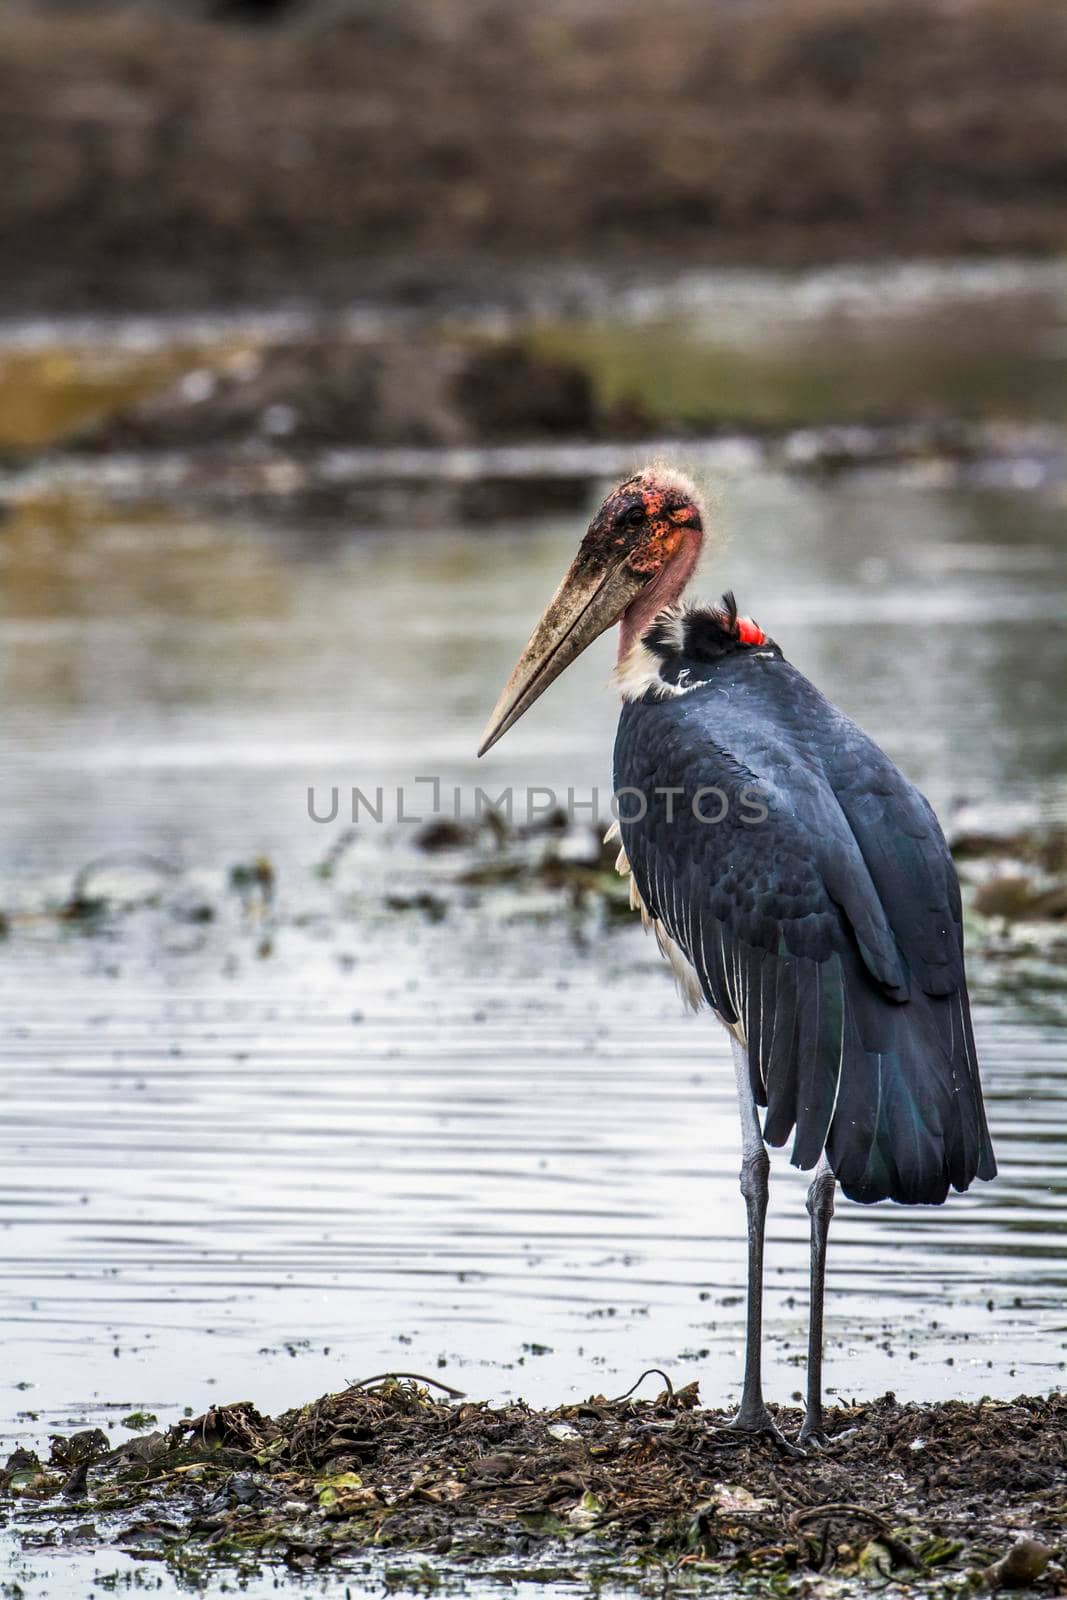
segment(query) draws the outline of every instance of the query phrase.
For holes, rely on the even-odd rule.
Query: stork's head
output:
[[[573,562],[541,618],[487,724],[478,755],[486,753],[578,655],[613,624],[621,621],[620,656],[638,639],[657,614],[678,597],[689,578],[699,555],[705,525],[696,487],[681,472],[655,465],[626,480],[607,495],[589,526]]]

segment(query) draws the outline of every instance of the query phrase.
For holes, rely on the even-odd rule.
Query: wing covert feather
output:
[[[767,1109],[764,1133],[770,1143],[783,1143],[795,1129],[792,1161],[808,1169],[826,1148],[845,1191],[862,1200],[939,1201],[948,1189],[995,1171],[982,1105],[966,997],[958,887],[947,848],[929,805],[868,738],[786,662],[741,655],[725,660],[708,680],[677,699],[633,701],[624,707],[616,748],[615,789],[644,796],[644,811],[620,798],[622,841],[642,899],[694,965],[708,1004],[746,1039],[754,1094]],[[700,820],[692,797],[719,790],[718,821]],[[752,795],[766,808],[757,820]]]

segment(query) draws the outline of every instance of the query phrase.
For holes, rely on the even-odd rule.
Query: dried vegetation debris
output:
[[[286,874],[283,886],[273,861],[262,856],[232,864],[223,879],[188,873],[179,864],[136,851],[114,851],[88,862],[75,874],[68,896],[44,906],[6,907],[0,913],[0,939],[55,926],[90,935],[113,934],[136,913],[157,911],[183,950],[203,942],[213,924],[227,940],[236,932],[253,936],[259,956],[271,956],[277,930],[318,921],[369,921],[381,915],[417,915],[429,924],[445,923],[478,905],[490,903],[510,916],[535,917],[566,904],[579,920],[593,915],[603,926],[630,926],[632,915],[629,878],[617,870],[618,841],[603,838],[603,828],[572,820],[561,807],[513,819],[490,807],[473,817],[434,813],[416,829],[403,829],[407,852],[394,854],[387,883],[368,880],[360,847],[366,838],[361,825],[339,826],[309,875]],[[1013,832],[958,830],[949,838],[963,887],[970,951],[989,964],[985,976],[996,983],[1015,972],[1028,984],[1059,986],[1067,954],[1067,832],[1060,824],[1044,824]]]
[[[430,891],[434,920],[443,920],[458,892],[481,894],[502,887],[532,895],[545,890],[565,895],[576,910],[594,908],[607,919],[630,920],[631,904],[628,876],[617,871],[618,842],[602,838],[602,831],[571,820],[560,808],[526,823],[513,823],[490,811],[476,821],[440,818],[426,824],[412,841],[422,853],[442,860]],[[1067,958],[1067,827],[1043,823],[1015,831],[956,831],[949,840],[963,889],[970,949],[997,962],[1036,953],[1058,968]],[[424,894],[394,896],[391,909],[430,911]]]
[[[952,850],[962,879],[974,888],[973,907],[980,915],[1003,918],[1007,921],[1034,920],[1062,921],[1067,918],[1067,825],[1054,824],[1047,827],[1006,834],[977,830],[961,831],[952,840]]]
[[[1061,823],[1049,823],[1013,831],[957,829],[949,839],[963,890],[969,947],[986,965],[986,976],[999,983],[1010,982],[1031,997],[1060,989],[1067,956],[1067,828]]]
[[[1067,1395],[973,1404],[899,1405],[893,1396],[833,1413],[829,1446],[810,1455],[786,1456],[771,1442],[733,1433],[726,1415],[700,1410],[696,1383],[646,1400],[594,1398],[548,1411],[436,1396],[414,1375],[354,1386],[272,1419],[242,1401],[111,1448],[99,1430],[53,1440],[48,1463],[20,1449],[0,1472],[0,1504],[7,1500],[24,1543],[69,1542],[73,1526],[81,1542],[149,1551],[185,1568],[204,1561],[327,1565],[373,1551],[414,1551],[464,1564],[565,1557],[570,1570],[610,1563],[614,1574],[637,1576],[655,1566],[684,1567],[691,1583],[745,1573],[787,1584],[817,1572],[871,1581],[950,1581],[966,1590],[1028,1585],[1063,1594],[1067,1483]]]

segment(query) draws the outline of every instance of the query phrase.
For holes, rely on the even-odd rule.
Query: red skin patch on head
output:
[[[652,484],[641,491],[641,499],[645,517],[645,529],[629,556],[628,563],[633,572],[655,574],[675,559],[684,546],[692,543],[695,534],[697,550],[703,535],[698,508],[691,502],[677,504],[677,494]],[[686,572],[686,580],[691,570],[691,563]]]
[[[633,571],[641,573],[655,573],[673,559],[684,540],[685,530],[677,528],[665,518],[661,517],[651,521],[647,531],[630,555],[628,564]]]
[[[766,643],[766,634],[748,617],[738,617],[738,635],[741,642],[748,645],[757,645]]]

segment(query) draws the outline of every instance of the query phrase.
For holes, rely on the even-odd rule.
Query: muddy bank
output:
[[[620,419],[597,406],[590,377],[576,364],[535,354],[519,341],[417,336],[371,344],[335,334],[226,353],[183,374],[177,382],[76,430],[61,441],[68,451],[92,453],[203,449],[224,450],[265,440],[301,450],[337,445],[443,447],[594,436],[616,428]]]
[[[971,1594],[1020,1586],[1058,1595],[1064,1587],[1067,1398],[1020,1398],[1011,1403],[899,1405],[890,1393],[872,1404],[837,1408],[830,1414],[828,1446],[802,1456],[730,1431],[727,1413],[701,1410],[696,1382],[649,1400],[601,1397],[539,1413],[520,1402],[493,1409],[415,1375],[400,1374],[357,1385],[271,1419],[247,1402],[221,1406],[162,1431],[145,1432],[113,1449],[101,1429],[53,1438],[48,1461],[18,1449],[0,1472],[0,1497],[25,1548],[62,1543],[83,1548],[116,1547],[165,1561],[189,1578],[228,1568],[345,1566],[368,1553],[433,1557],[445,1572],[472,1577],[501,1568],[535,1571],[544,1584],[582,1573],[636,1583],[669,1573],[696,1592],[742,1576],[808,1592],[816,1575],[850,1578],[873,1591],[892,1581]],[[795,1433],[800,1414],[781,1409],[780,1423]],[[653,1390],[665,1375],[645,1375]]]
[[[529,443],[638,442],[657,435],[677,441],[741,434],[768,447],[776,467],[825,475],[856,466],[891,466],[926,458],[964,462],[1029,453],[1052,459],[1064,449],[1064,429],[1055,422],[953,416],[917,402],[914,417],[870,416],[870,407],[845,420],[785,414],[773,423],[749,410],[742,381],[733,395],[711,392],[702,416],[647,392],[647,375],[637,371],[630,388],[606,395],[589,357],[546,352],[535,338],[422,332],[368,343],[338,328],[308,337],[201,354],[172,382],[159,382],[150,369],[143,377],[144,392],[131,399],[121,393],[101,415],[56,435],[55,447],[76,455],[177,451],[231,452],[265,444],[306,453],[330,447],[435,449]]]
[[[754,471],[782,472],[825,481],[859,470],[919,473],[926,485],[1024,489],[1055,498],[1067,497],[1067,432],[1058,421],[955,416],[922,406],[896,420],[861,410],[848,421],[784,415],[775,422],[750,410],[742,375],[724,389],[710,385],[700,416],[647,381],[657,368],[635,371],[631,387],[606,386],[587,352],[572,358],[530,334],[427,328],[367,339],[328,319],[308,334],[221,338],[206,348],[176,346],[114,359],[107,374],[98,374],[88,353],[54,356],[68,379],[56,391],[48,351],[0,354],[0,374],[23,399],[0,409],[0,499],[15,504],[58,494],[108,499],[197,503],[305,523],[343,516],[346,526],[429,525],[527,519],[553,509],[579,515],[597,478],[627,475],[643,459],[680,453],[690,467],[713,478]]]
[[[278,10],[278,27],[256,30],[207,19],[203,7],[5,8],[0,24],[0,140],[11,155],[0,201],[0,289],[8,306],[159,306],[269,296],[383,294],[408,303],[478,292],[515,264],[609,261],[616,265],[715,260],[786,263],[903,254],[1052,251],[1066,244],[1067,18],[1057,0],[968,0],[968,4],[774,0],[758,7],[707,7],[698,0],[673,0],[667,8],[561,0],[524,9],[496,0],[458,8],[414,0],[390,6],[347,0]]]

